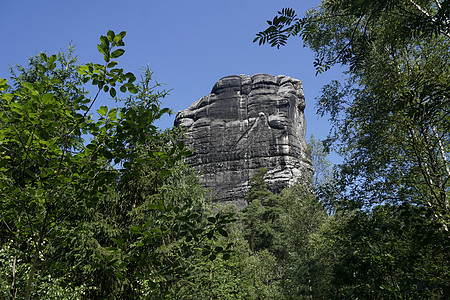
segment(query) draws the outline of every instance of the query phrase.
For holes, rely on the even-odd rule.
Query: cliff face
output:
[[[196,152],[189,160],[199,172],[203,183],[211,192],[216,201],[232,201],[239,209],[246,205],[244,198],[248,190],[248,181],[258,169],[263,167],[269,170],[265,178],[270,190],[279,192],[286,187],[307,179],[312,173],[312,165],[306,154],[304,109],[305,103],[301,81],[283,75],[275,76],[264,74],[257,74],[252,76],[240,75],[229,76],[221,79],[215,84],[210,94],[203,97],[195,102],[187,109],[178,113],[175,122],[175,126],[183,126],[189,130],[185,137],[185,144]]]

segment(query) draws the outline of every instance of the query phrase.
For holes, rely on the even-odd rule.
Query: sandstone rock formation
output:
[[[175,126],[182,126],[188,129],[185,139],[185,144],[196,152],[189,160],[199,172],[203,183],[211,192],[216,201],[232,201],[239,209],[246,205],[244,198],[248,190],[248,181],[262,166],[269,170],[265,178],[270,190],[277,192],[288,186],[307,179],[312,173],[311,161],[306,154],[304,109],[305,103],[301,81],[283,75],[275,76],[264,74],[257,74],[252,76],[240,75],[229,76],[221,79],[215,84],[210,94],[203,97],[195,102],[187,109],[178,113],[175,122]]]

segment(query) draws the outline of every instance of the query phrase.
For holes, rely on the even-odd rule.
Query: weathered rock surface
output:
[[[269,170],[265,178],[270,190],[278,193],[284,188],[306,179],[312,172],[311,162],[306,153],[304,108],[305,102],[301,81],[284,75],[274,76],[266,74],[258,74],[251,76],[235,75],[222,78],[214,86],[210,94],[203,97],[195,102],[187,109],[178,113],[175,122],[175,126],[183,126],[189,130],[185,137],[185,144],[196,152],[189,160],[199,172],[203,183],[211,192],[216,201],[231,201],[240,209],[246,205],[244,198],[249,188],[248,181],[258,169],[263,167]]]

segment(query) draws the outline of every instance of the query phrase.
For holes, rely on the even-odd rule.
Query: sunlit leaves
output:
[[[109,109],[105,106],[101,106],[103,107],[100,107],[97,111],[100,115],[105,116],[108,110]]]
[[[133,83],[136,79],[132,72],[124,73],[123,69],[119,68],[115,68],[119,62],[115,61],[110,61],[112,59],[118,58],[124,54],[126,50],[116,47],[124,46],[123,38],[125,37],[126,32],[122,32],[117,35],[111,30],[109,30],[107,36],[101,36],[100,41],[101,43],[97,45],[98,51],[105,56],[104,57],[105,65],[95,64],[90,63],[80,67],[79,69],[79,73],[84,76],[83,82],[87,82],[92,81],[92,84],[98,86],[99,89],[104,89],[104,91],[109,93],[112,98],[116,98],[117,92],[115,88],[116,84],[121,84],[120,91],[124,93],[128,90],[131,94],[137,94],[137,89]]]
[[[153,85],[150,70],[145,69],[141,82],[137,83],[135,75],[120,68],[116,59],[125,54],[123,39],[127,33],[109,31],[106,36],[101,36],[97,49],[104,58],[104,63],[90,63],[77,67],[70,56],[41,54],[32,60],[32,69],[20,69],[21,74],[13,77],[13,86],[1,78],[0,83],[0,208],[3,213],[1,235],[8,237],[0,241],[17,241],[6,255],[20,256],[20,266],[27,270],[37,270],[34,274],[24,274],[18,297],[27,298],[26,294],[38,286],[42,274],[50,274],[56,278],[62,277],[60,269],[70,270],[63,275],[76,285],[81,274],[89,274],[83,284],[91,285],[99,269],[102,279],[113,289],[90,289],[91,298],[98,298],[128,289],[133,290],[138,296],[141,279],[151,283],[156,270],[159,277],[180,275],[180,257],[170,257],[172,250],[168,250],[169,255],[157,256],[166,250],[165,245],[181,249],[187,255],[200,255],[202,250],[209,249],[204,260],[226,259],[231,257],[231,249],[226,243],[216,244],[218,240],[228,237],[228,225],[235,220],[231,215],[213,215],[208,223],[203,204],[189,205],[185,197],[194,198],[191,191],[180,192],[173,180],[175,171],[181,164],[182,159],[191,153],[178,138],[178,133],[161,134],[153,123],[171,110],[160,107],[160,99],[168,94],[157,83]],[[139,191],[124,189],[125,182],[144,180],[145,204],[135,200],[141,196]],[[123,197],[118,204],[124,210],[102,206],[104,201],[114,201],[114,197]],[[115,108],[94,105],[101,98],[107,101],[112,97],[117,104]],[[87,82],[94,86],[93,99],[82,89]],[[184,199],[179,203],[166,203],[166,199]],[[115,219],[112,230],[105,225]],[[169,196],[167,189],[173,189],[176,196]],[[122,214],[139,216],[123,218]],[[106,231],[110,234],[106,240],[103,235]],[[179,189],[187,189],[183,182]],[[138,207],[148,213],[137,212]],[[94,224],[99,218],[102,225]],[[32,260],[33,254],[40,259]],[[28,252],[22,250],[26,245]]]
[[[0,192],[1,196],[0,207],[3,213],[3,222],[9,229],[4,231],[2,226],[2,235],[17,239],[22,243],[36,246],[30,255],[37,255],[48,248],[44,241],[53,241],[55,234],[65,238],[65,234],[54,228],[64,228],[64,232],[70,232],[76,226],[80,215],[96,205],[101,194],[112,188],[117,180],[117,171],[111,169],[111,162],[127,164],[136,156],[136,142],[147,143],[154,138],[155,126],[151,125],[161,115],[157,96],[144,100],[158,104],[137,106],[132,108],[114,108],[109,110],[107,106],[102,106],[97,110],[98,118],[92,119],[88,114],[97,98],[104,92],[116,100],[118,86],[121,92],[138,92],[139,88],[134,85],[136,78],[134,74],[117,67],[117,62],[109,59],[120,57],[125,51],[119,47],[124,45],[123,39],[125,32],[115,35],[111,30],[106,37],[101,36],[98,50],[105,58],[105,64],[89,63],[78,68],[78,74],[71,57],[63,54],[47,56],[44,52],[31,60],[32,69],[19,68],[20,75],[13,74],[14,86],[9,86],[6,80],[0,80],[0,146]],[[89,81],[99,89],[96,97],[92,99],[87,97],[81,86]],[[34,274],[30,274],[28,282],[20,292],[21,297],[27,298],[33,286]],[[23,262],[33,270],[37,268],[36,263],[27,259]],[[122,239],[116,238],[116,247],[123,247]],[[89,136],[90,142],[82,141],[85,135]],[[160,236],[164,232],[160,230],[153,233]],[[147,107],[153,111],[147,112]]]

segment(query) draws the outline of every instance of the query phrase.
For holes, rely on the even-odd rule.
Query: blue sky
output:
[[[279,50],[266,46],[259,46],[252,41],[256,33],[266,28],[266,20],[274,17],[277,11],[285,7],[293,7],[299,16],[303,16],[306,10],[318,5],[318,0],[277,1],[259,0],[238,0],[218,1],[212,0],[170,1],[138,0],[120,1],[80,0],[76,1],[36,0],[0,0],[0,27],[2,31],[2,45],[0,49],[0,78],[8,78],[8,68],[16,63],[24,65],[29,57],[40,52],[55,53],[73,43],[80,62],[101,62],[102,58],[96,48],[100,35],[105,35],[110,28],[116,32],[127,31],[125,53],[119,60],[121,67],[138,75],[140,68],[149,65],[154,74],[154,79],[165,84],[165,89],[172,89],[170,95],[163,101],[163,105],[177,111],[187,108],[192,102],[209,93],[215,82],[227,75],[266,73],[274,75],[284,74],[302,80],[306,100],[307,138],[311,135],[324,139],[329,129],[328,119],[318,117],[315,112],[315,100],[322,86],[332,80],[341,78],[340,70],[332,70],[316,76],[313,65],[314,55],[309,49],[302,46],[300,39],[291,39],[287,46]],[[162,128],[173,126],[174,116],[167,116],[156,124]],[[97,105],[115,106],[114,102],[105,95]]]

